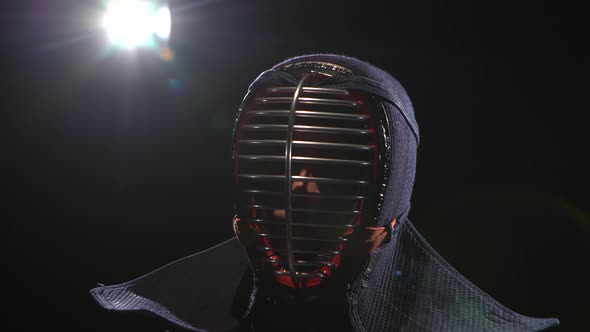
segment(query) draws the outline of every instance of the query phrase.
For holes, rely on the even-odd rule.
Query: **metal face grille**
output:
[[[279,283],[296,288],[313,287],[338,270],[342,260],[342,254],[357,229],[373,217],[378,165],[376,122],[370,111],[374,101],[354,91],[306,86],[309,76],[304,76],[297,87],[283,87],[277,86],[260,89],[248,100],[241,114],[236,128],[234,157],[238,192],[237,207],[239,220],[248,223],[256,238],[257,264],[260,271],[270,271]]]

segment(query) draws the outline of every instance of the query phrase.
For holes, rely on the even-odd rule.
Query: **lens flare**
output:
[[[126,48],[130,48],[152,44],[154,34],[163,39],[168,39],[171,27],[171,19],[169,7],[163,7],[157,8],[155,4],[147,1],[135,0],[114,0],[108,4],[103,19],[102,23],[110,42],[118,46]]]

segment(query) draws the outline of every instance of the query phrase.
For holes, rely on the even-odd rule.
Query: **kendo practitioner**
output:
[[[398,81],[384,71],[358,59],[337,55],[319,54],[291,58],[262,73],[251,85],[237,114],[234,131],[235,216],[233,226],[237,236],[212,248],[174,262],[134,280],[117,285],[97,287],[90,292],[97,302],[108,310],[145,310],[160,316],[185,330],[207,331],[539,331],[558,325],[558,319],[533,318],[519,314],[498,303],[455,270],[422,237],[408,218],[415,171],[419,131],[410,99]]]

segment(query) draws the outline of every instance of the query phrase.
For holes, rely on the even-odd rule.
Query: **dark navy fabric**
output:
[[[356,331],[539,331],[558,324],[558,319],[532,318],[518,314],[500,304],[466,279],[437,254],[421,236],[409,220],[410,199],[414,182],[419,131],[410,99],[401,85],[389,74],[363,61],[338,55],[319,54],[292,58],[261,74],[251,85],[250,92],[267,83],[279,83],[283,85],[296,85],[298,81],[282,70],[284,65],[307,61],[316,61],[334,63],[350,69],[353,75],[337,76],[319,82],[321,86],[360,90],[373,94],[383,102],[390,127],[391,139],[391,165],[383,207],[378,220],[380,226],[388,225],[394,217],[397,222],[390,239],[369,255],[363,271],[351,284],[347,293],[350,322]],[[116,310],[149,310],[185,328],[196,330],[230,330],[238,324],[235,313],[236,305],[239,309],[238,317],[244,317],[252,307],[256,292],[255,281],[249,269],[246,256],[237,240],[233,239],[208,251],[191,256],[130,282],[118,285],[95,288],[90,292],[104,308]],[[216,264],[216,257],[221,261],[231,261],[232,265],[223,264],[216,268],[219,279],[209,286],[211,278],[198,271],[212,271],[210,264]],[[239,280],[243,274],[252,277]]]
[[[178,260],[136,279],[117,285],[97,287],[91,290],[91,294],[97,302],[107,310],[128,311],[141,310],[151,312],[189,330],[200,331],[229,331],[237,329],[240,322],[234,318],[232,312],[237,292],[245,272],[249,269],[247,257],[238,239],[235,237],[207,250]],[[250,284],[250,295],[254,297],[253,288]],[[210,274],[215,271],[215,275]]]

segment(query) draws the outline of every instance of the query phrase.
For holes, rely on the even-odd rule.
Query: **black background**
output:
[[[582,5],[564,2],[524,1],[224,1],[171,1],[173,25],[170,46],[176,55],[172,61],[162,61],[156,51],[145,49],[134,52],[111,50],[97,26],[104,1],[29,0],[2,4],[2,90],[2,152],[4,204],[2,220],[3,300],[8,307],[4,328],[13,331],[164,331],[171,328],[163,322],[140,314],[108,313],[93,302],[87,291],[98,283],[119,283],[231,237],[232,199],[231,137],[234,115],[248,86],[259,73],[287,57],[314,52],[329,52],[358,57],[392,73],[406,88],[413,102],[422,135],[411,219],[440,253],[477,285],[509,307],[525,315],[561,318],[561,331],[586,330],[590,291],[590,217],[588,169],[588,31]]]

